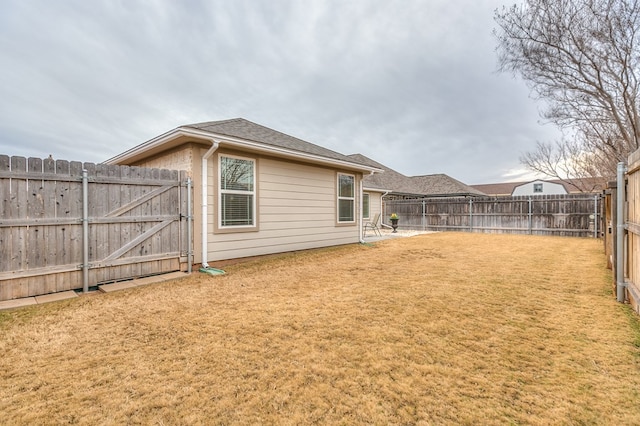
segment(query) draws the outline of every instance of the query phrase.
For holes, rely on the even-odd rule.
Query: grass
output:
[[[348,246],[286,255],[228,266],[225,276],[198,274],[182,280],[0,313],[0,410],[3,424],[480,424],[640,424],[640,322],[612,296],[611,273],[606,269],[601,242],[589,239],[453,233],[443,233],[384,241],[371,246]]]

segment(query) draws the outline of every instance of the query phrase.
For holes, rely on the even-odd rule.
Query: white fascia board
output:
[[[392,190],[388,189],[376,188],[370,187],[366,187],[367,186],[363,187],[364,192],[365,191],[372,192],[378,192],[383,193],[387,192],[392,192]]]

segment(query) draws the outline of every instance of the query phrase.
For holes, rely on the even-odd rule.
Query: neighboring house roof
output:
[[[348,156],[359,162],[384,170],[384,172],[379,174],[369,175],[364,177],[364,187],[368,189],[376,189],[385,190],[398,195],[403,195],[423,197],[428,196],[432,197],[441,196],[482,196],[486,194],[444,174],[438,174],[408,177],[361,154],[353,154]]]
[[[415,194],[415,190],[408,177],[401,174],[392,169],[373,160],[361,154],[352,154],[348,156],[358,163],[367,164],[373,167],[383,170],[383,173],[374,174],[365,176],[363,186],[368,189],[376,189],[384,191],[391,191],[395,193],[411,194]]]
[[[579,179],[569,179],[564,182],[559,180],[553,180],[550,182],[560,183],[562,182],[569,193],[581,192],[596,193],[601,193],[607,187],[607,183],[605,179],[595,178],[583,178]]]
[[[419,189],[421,193],[431,196],[438,196],[442,195],[447,196],[452,196],[456,195],[465,196],[470,195],[483,196],[487,195],[479,190],[465,184],[445,174],[431,174],[433,175],[414,176],[410,178],[414,185]]]
[[[196,138],[218,142],[229,146],[268,152],[282,156],[303,159],[308,161],[328,163],[347,167],[372,173],[380,170],[357,161],[347,156],[311,143],[241,118],[227,120],[206,122],[184,125],[139,145],[104,162],[110,164],[129,162],[176,147],[190,138]]]
[[[518,183],[500,183],[490,184],[470,185],[474,188],[486,194],[496,196],[507,195],[511,195],[511,194],[517,185],[524,183],[523,181]]]
[[[605,182],[601,180],[593,178],[584,178],[582,179],[569,179],[565,181],[561,180],[542,180],[542,182],[548,182],[563,185],[568,193],[578,193],[582,192],[591,193],[598,193],[605,189]],[[511,182],[491,184],[471,185],[472,187],[489,195],[497,196],[504,195],[511,195],[516,187],[532,182],[534,181],[528,181],[524,182]]]

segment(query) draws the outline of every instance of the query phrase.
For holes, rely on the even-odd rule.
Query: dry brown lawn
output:
[[[195,274],[187,279],[0,313],[0,424],[380,424],[640,424],[640,326],[628,307],[615,302],[601,242],[590,239],[443,233],[285,255],[229,266],[225,277]]]

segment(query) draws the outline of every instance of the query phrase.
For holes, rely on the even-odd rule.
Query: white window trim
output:
[[[249,229],[257,227],[256,195],[257,163],[255,158],[251,158],[227,154],[220,154],[218,157],[218,192],[217,202],[218,222],[218,229]],[[221,186],[222,182],[222,165],[223,157],[244,160],[252,162],[253,166],[253,174],[252,191],[227,190],[223,190]],[[223,194],[252,195],[252,225],[222,225],[222,219],[223,214],[222,209],[222,198]]]
[[[356,214],[359,214],[356,207],[356,179],[355,175],[351,174],[343,173],[338,173],[336,183],[337,194],[336,211],[336,215],[337,223],[344,224],[351,224],[356,223]],[[353,180],[353,197],[346,197],[340,196],[340,176],[350,176]],[[349,200],[353,201],[353,211],[352,215],[354,220],[348,221],[340,220],[340,200]]]

